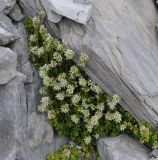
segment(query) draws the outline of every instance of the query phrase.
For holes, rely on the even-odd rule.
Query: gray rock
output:
[[[92,11],[92,7],[91,3],[89,4],[85,4],[75,3],[71,0],[63,0],[65,1],[59,0],[51,0],[43,1],[41,0],[41,2],[44,7],[46,11],[48,16],[48,20],[52,21],[52,22],[56,23],[60,21],[61,21],[62,16],[66,17],[75,21],[82,24],[86,24],[90,17]]]
[[[9,81],[15,77],[16,73],[17,57],[16,53],[9,49],[10,48],[0,47],[0,85],[8,83]]]
[[[6,14],[8,14],[13,8],[16,2],[16,0],[0,0],[0,12]]]
[[[1,18],[0,25],[0,45],[5,45],[10,43],[19,38],[19,36],[16,29],[9,18],[6,16],[0,13],[0,20]]]
[[[12,20],[17,22],[21,21],[24,17],[24,16],[21,12],[20,7],[16,4],[12,10],[9,14],[9,16]]]
[[[19,137],[18,136],[18,132],[20,128],[17,127],[19,123],[19,120],[18,122],[20,108],[22,108],[24,104],[26,105],[25,96],[25,94],[22,84],[23,86],[22,81],[25,80],[25,77],[19,73],[17,73],[15,78],[12,80],[6,85],[1,85],[0,88],[0,159],[3,160],[14,160],[16,156],[17,146],[17,141],[21,138]],[[25,102],[25,103],[21,104],[23,103],[21,102]]]
[[[33,81],[33,70],[31,65],[29,61],[28,52],[27,35],[27,34],[24,27],[23,23],[17,23],[15,26],[20,36],[21,37],[9,46],[12,50],[16,52],[18,56],[18,62],[17,67],[18,71],[19,71],[26,75],[27,77],[26,81],[24,82],[27,83],[32,83]]]
[[[148,154],[149,154],[150,151],[144,146],[137,141],[125,135],[122,135],[117,137],[111,138],[102,138],[99,140],[97,145],[98,151],[102,159],[103,160],[148,160],[149,158]]]
[[[158,158],[158,149],[154,149],[150,154],[150,157]]]
[[[20,0],[20,4],[21,8],[23,8],[24,13],[28,16],[33,17],[37,15],[39,15],[37,14],[41,11],[39,10],[43,10],[43,8],[41,4],[41,1],[39,0]]]

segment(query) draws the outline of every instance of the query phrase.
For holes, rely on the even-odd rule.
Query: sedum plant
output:
[[[99,155],[95,153],[94,152],[93,148],[85,146],[79,147],[81,146],[73,146],[72,149],[69,145],[65,145],[62,150],[55,152],[57,153],[52,153],[48,155],[47,160],[89,160],[93,159],[98,160],[102,160],[99,157]]]
[[[79,145],[94,145],[97,139],[104,136],[115,136],[124,133],[128,134],[153,148],[158,148],[158,132],[152,130],[150,124],[143,122],[137,122],[135,118],[118,104],[120,101],[120,97],[116,95],[112,97],[108,96],[95,82],[91,80],[83,70],[88,60],[88,55],[82,52],[76,64],[73,60],[75,55],[74,51],[68,49],[59,41],[51,36],[43,24],[45,15],[42,11],[38,17],[33,18],[32,26],[30,25],[30,21],[25,23],[26,29],[29,28],[30,38],[29,36],[30,54],[30,60],[39,71],[40,76],[43,81],[43,87],[39,90],[42,96],[41,103],[38,108],[38,110],[46,115],[50,124],[58,134],[67,136]]]

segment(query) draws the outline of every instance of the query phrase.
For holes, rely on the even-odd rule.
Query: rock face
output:
[[[8,14],[13,8],[16,2],[16,0],[0,0],[0,12],[6,14]]]
[[[141,0],[137,1],[121,0],[117,3],[116,0],[92,0],[93,11],[86,26],[80,24],[76,21],[72,21],[73,18],[65,15],[66,18],[62,19],[57,25],[48,23],[47,26],[54,33],[58,28],[58,34],[54,34],[60,37],[64,43],[64,44],[78,52],[76,53],[84,52],[88,53],[90,58],[87,66],[86,71],[90,76],[93,79],[110,95],[117,94],[122,97],[121,105],[139,120],[143,120],[151,122],[153,126],[156,126],[158,121],[158,84],[157,86],[158,78],[158,40],[155,26],[157,22],[158,13],[157,13],[154,1],[147,1]],[[35,1],[31,0],[21,0],[21,4],[25,11],[30,15],[36,15],[40,8],[44,7],[47,12],[48,18],[50,17],[50,13],[45,6],[47,2],[38,0]],[[74,1],[75,3],[86,4],[87,0],[77,0],[79,1]],[[58,16],[59,10],[58,9],[52,13],[52,17],[55,12]],[[66,6],[67,1],[61,4]],[[145,11],[150,10],[150,13]],[[33,13],[28,13],[33,10]],[[65,9],[62,14],[64,14]]]
[[[3,8],[3,12],[0,15],[0,81],[0,160],[45,160],[47,154],[60,148],[62,144],[68,143],[68,139],[59,137],[55,135],[52,128],[48,123],[44,115],[37,112],[37,106],[40,101],[39,89],[41,86],[41,81],[36,70],[31,65],[29,61],[28,56],[27,34],[25,30],[22,22],[23,16],[18,5],[13,2],[15,1],[6,1],[0,0],[0,13]],[[4,13],[9,15],[7,17]]]
[[[0,78],[1,76],[0,81],[0,85],[8,83],[9,81],[15,77],[16,73],[17,58],[17,54],[8,48],[2,47],[0,47]]]
[[[62,16],[69,18],[77,22],[82,24],[86,24],[90,16],[92,11],[92,7],[91,3],[89,4],[85,4],[75,3],[71,0],[64,0],[66,1],[58,0],[49,0],[45,1],[41,1],[41,2],[45,9],[48,15],[48,20],[52,21],[52,22],[56,23],[61,21]]]
[[[19,37],[18,34],[14,25],[12,24],[11,19],[10,19],[6,16],[0,13],[0,20],[1,18],[0,25],[0,45],[6,45],[10,43],[16,39],[20,38]]]
[[[148,160],[149,158],[149,150],[141,144],[139,143],[141,142],[136,141],[129,137],[125,135],[123,135],[113,138],[103,138],[98,141],[97,147],[100,155],[102,159],[103,160]]]

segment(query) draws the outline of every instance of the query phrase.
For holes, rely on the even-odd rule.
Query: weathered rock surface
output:
[[[17,54],[8,48],[0,47],[0,85],[8,83],[9,81],[15,77],[16,73],[17,58]]]
[[[158,43],[157,34],[155,26],[157,22],[158,14],[155,7],[154,1],[134,0],[135,1],[121,0],[117,3],[116,0],[95,0],[91,2],[93,6],[93,11],[86,27],[67,18],[64,18],[61,22],[56,25],[47,25],[52,31],[56,30],[56,26],[60,26],[60,37],[65,44],[79,53],[82,52],[87,52],[90,58],[86,70],[86,71],[109,95],[117,94],[122,97],[121,103],[124,108],[134,115],[137,119],[151,122],[153,126],[156,126],[158,122],[158,84],[157,86],[158,78]],[[29,10],[34,11],[30,15],[35,15],[42,6],[39,0],[38,1],[28,0],[21,0],[21,3],[27,14]],[[83,0],[78,3],[86,3]],[[33,4],[30,10],[30,3]],[[145,11],[150,10],[150,13]]]
[[[149,158],[149,150],[139,142],[125,135],[123,135],[113,138],[103,138],[98,141],[97,147],[100,155],[102,159],[103,160],[148,160]]]
[[[8,14],[13,8],[16,2],[16,0],[0,0],[0,12],[6,14]]]
[[[73,20],[77,22],[82,24],[86,24],[89,19],[90,16],[92,12],[92,7],[91,3],[87,4],[82,4],[73,2],[73,0],[64,0],[66,1],[58,0],[48,0],[46,1],[41,1],[41,2],[44,7],[46,11],[48,16],[48,20],[49,20],[55,23],[59,22],[63,16]]]
[[[6,16],[0,13],[0,20],[1,18],[0,25],[0,45],[5,45],[9,43],[10,43],[16,39],[20,38],[19,37],[19,36],[16,29],[14,25],[12,24],[11,19],[10,19]]]
[[[21,12],[21,10],[19,6],[18,5],[17,3],[9,14],[9,17],[11,17],[11,19],[17,22],[21,21],[24,17],[24,16]]]

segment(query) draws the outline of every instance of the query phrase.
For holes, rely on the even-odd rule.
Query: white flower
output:
[[[36,35],[31,35],[29,39],[32,43],[33,41],[33,43],[37,41]]]
[[[49,110],[47,114],[48,119],[55,119],[56,115],[55,111],[53,110]]]
[[[126,129],[127,125],[125,124],[121,124],[120,127],[120,131],[124,131]]]
[[[58,62],[61,62],[62,61],[62,57],[61,54],[60,54],[57,52],[56,51],[53,55],[54,60]]]
[[[57,91],[61,90],[61,87],[60,83],[54,82],[53,87],[53,89]]]
[[[85,78],[81,77],[80,79],[79,77],[79,82],[80,86],[86,86],[87,84],[87,82]]]
[[[79,118],[75,115],[71,115],[71,119],[76,125],[79,121]]]
[[[73,94],[74,93],[74,89],[75,89],[73,85],[69,84],[67,87],[66,93],[67,92],[69,94]]]
[[[90,105],[89,103],[89,108],[90,106],[91,110],[95,110],[96,108],[96,106],[95,105],[91,103]]]
[[[41,112],[46,112],[49,106],[51,101],[49,97],[42,97],[41,102],[42,103],[38,106],[38,110]]]
[[[98,110],[102,112],[104,109],[104,103],[99,103],[96,107]]]
[[[64,100],[65,96],[66,95],[62,92],[63,93],[58,93],[56,96],[57,99],[61,101]]]
[[[84,140],[87,145],[90,143],[92,138],[89,136],[87,138],[86,136]]]
[[[115,94],[112,98],[112,100],[107,99],[107,103],[110,109],[113,110],[114,110],[114,109],[117,104],[118,102],[119,104],[120,98],[120,97],[116,95]]]
[[[113,119],[114,119],[116,123],[120,123],[122,120],[122,116],[117,110],[113,115]]]
[[[71,100],[74,105],[78,103],[81,99],[81,96],[79,94],[75,94],[72,98]]]
[[[61,112],[64,113],[68,113],[69,111],[69,105],[67,104],[65,104],[61,106]]]
[[[43,82],[45,86],[51,86],[52,84],[53,79],[47,76],[46,75],[43,79]]]
[[[97,134],[94,136],[96,139],[96,140],[100,138],[100,136],[101,135]]]
[[[101,88],[97,85],[93,85],[91,88],[92,90],[98,94],[102,93],[103,92]]]
[[[68,83],[66,79],[64,78],[66,78],[66,74],[64,73],[61,74],[57,77],[59,78],[57,78],[61,86],[62,87],[66,87]]]
[[[46,64],[44,65],[43,66],[39,68],[39,73],[40,77],[44,78],[45,77],[47,76],[47,73],[50,68],[49,65]]]
[[[78,67],[74,65],[74,66],[71,67],[69,72],[70,74],[70,78],[72,79],[79,76],[80,74]]]
[[[84,53],[81,53],[80,59],[79,60],[77,64],[79,67],[85,67],[85,63],[86,63],[88,59],[88,55]]]
[[[55,68],[57,66],[57,62],[53,60],[51,60],[50,66],[51,68]]]
[[[97,110],[96,115],[98,118],[99,120],[103,115],[102,111],[98,111]]]
[[[41,87],[39,91],[41,95],[43,95],[47,93],[46,89],[47,88],[43,87],[42,88]]]
[[[43,26],[45,25],[41,25],[40,28],[40,33],[43,34],[47,34],[47,29]]]
[[[57,50],[60,51],[62,51],[64,49],[63,45],[58,42],[57,46]]]
[[[113,120],[113,114],[108,111],[105,115],[105,119],[111,121]]]
[[[84,118],[88,118],[90,115],[90,113],[88,109],[79,108],[78,111],[81,112],[84,116]]]
[[[87,126],[87,131],[91,133],[93,128],[93,125],[89,124]]]
[[[74,51],[73,51],[69,49],[65,52],[65,55],[68,60],[69,59],[73,59],[74,55]]]
[[[38,48],[34,54],[35,54],[39,57],[44,53],[44,49],[45,48],[42,47]]]

